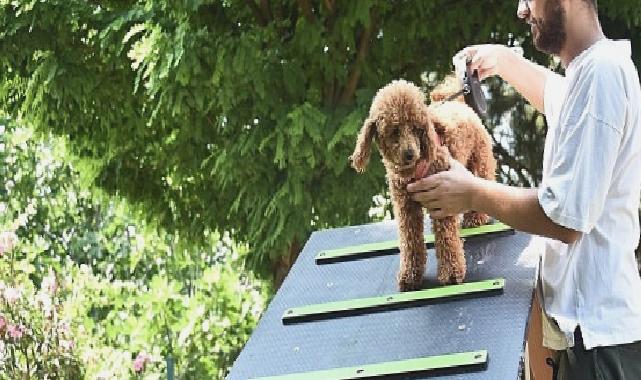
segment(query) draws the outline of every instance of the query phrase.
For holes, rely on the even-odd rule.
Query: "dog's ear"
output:
[[[349,158],[351,162],[352,167],[361,173],[365,171],[370,157],[371,145],[372,141],[377,133],[376,126],[376,119],[368,118],[365,121],[358,135],[355,149],[353,153]]]
[[[440,144],[440,139],[438,138],[434,123],[434,120],[429,110],[425,110],[421,117],[422,121],[423,134],[421,140],[421,148],[423,152],[426,152],[426,157],[425,157],[428,162],[432,162],[436,159],[436,155],[437,149]]]

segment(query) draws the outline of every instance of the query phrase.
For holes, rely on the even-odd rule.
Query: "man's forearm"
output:
[[[485,180],[479,179],[477,183],[475,195],[472,201],[472,209],[482,212],[494,217],[518,230],[559,240],[569,244],[578,239],[581,234],[576,231],[566,228],[555,223],[545,214],[538,201],[536,189],[516,188]]]
[[[511,85],[536,108],[539,112],[544,113],[544,90],[547,76],[551,71],[520,56],[508,48],[505,48],[502,53],[499,59],[498,70],[497,74]]]

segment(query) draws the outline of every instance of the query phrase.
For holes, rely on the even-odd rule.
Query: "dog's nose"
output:
[[[411,150],[406,150],[404,153],[404,157],[407,162],[413,161],[412,160],[414,156],[414,152]]]

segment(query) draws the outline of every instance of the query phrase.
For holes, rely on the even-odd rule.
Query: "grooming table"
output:
[[[434,250],[428,249],[428,269],[424,277],[423,291],[398,293],[395,277],[398,270],[397,229],[395,220],[372,224],[320,231],[313,233],[231,369],[228,380],[268,379],[273,380],[329,380],[370,378],[411,379],[518,380],[523,363],[528,318],[532,302],[536,260],[527,259],[524,254],[531,238],[528,234],[514,232],[509,227],[497,224],[463,232],[468,267],[465,284],[442,287],[436,281],[436,262]],[[426,243],[430,248],[430,225],[426,217]]]

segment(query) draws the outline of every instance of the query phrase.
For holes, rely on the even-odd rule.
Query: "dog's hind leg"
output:
[[[488,215],[486,214],[475,211],[469,211],[464,214],[462,224],[463,228],[469,228],[478,227],[484,225],[488,223],[490,219]]]

